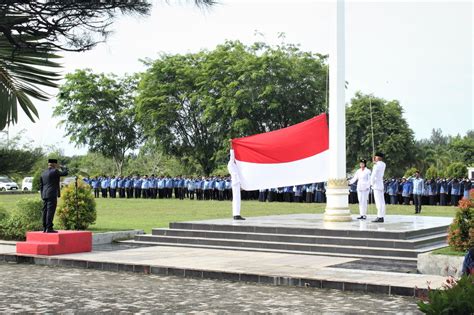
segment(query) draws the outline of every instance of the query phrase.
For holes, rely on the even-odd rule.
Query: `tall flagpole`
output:
[[[334,40],[334,44],[329,56],[329,139],[330,159],[328,184],[326,192],[327,202],[324,218],[325,221],[343,222],[352,220],[348,204],[348,184],[346,176],[346,137],[345,114],[345,5],[344,0],[337,0],[336,26],[332,35]]]

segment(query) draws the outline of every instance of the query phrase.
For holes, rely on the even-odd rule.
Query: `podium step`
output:
[[[92,233],[87,231],[58,231],[58,233],[27,232],[26,238],[26,242],[18,242],[16,246],[16,250],[18,254],[47,255],[55,255],[75,253],[86,252],[92,251]]]

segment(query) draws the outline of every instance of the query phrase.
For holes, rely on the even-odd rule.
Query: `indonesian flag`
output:
[[[329,134],[326,114],[322,114],[311,119],[289,127],[270,132],[242,138],[232,139],[232,145],[233,153],[230,157],[235,159],[235,166],[241,188],[245,190],[255,190],[297,185],[319,182],[328,181],[329,153]]]

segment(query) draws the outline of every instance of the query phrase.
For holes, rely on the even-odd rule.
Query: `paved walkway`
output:
[[[0,313],[47,313],[84,314],[107,313],[119,314],[168,313],[284,313],[294,314],[305,313],[327,314],[342,313],[380,314],[385,313],[408,314],[419,314],[414,298],[332,290],[268,286],[249,283],[168,277],[153,275],[143,275],[92,270],[17,264],[0,264],[1,289],[0,294]]]
[[[269,277],[279,277],[287,281],[303,281],[300,279],[312,279],[320,281],[331,281],[330,285],[325,287],[338,288],[345,290],[359,289],[365,291],[369,285],[404,288],[413,290],[405,293],[385,292],[395,294],[412,295],[414,288],[426,288],[429,282],[431,288],[439,288],[445,279],[441,276],[374,271],[333,268],[330,266],[357,260],[350,258],[329,257],[323,256],[254,252],[163,246],[146,247],[113,251],[97,251],[89,253],[84,253],[52,256],[48,259],[43,259],[43,264],[60,264],[58,260],[72,264],[69,260],[89,262],[79,266],[84,268],[105,269],[106,262],[109,270],[112,264],[117,271],[117,265],[145,265],[145,272],[151,272],[146,268],[155,266],[169,268],[174,272],[158,270],[157,274],[173,274],[186,276],[186,271],[201,271],[199,276],[203,278],[202,271],[221,272],[220,278],[226,279],[243,280],[241,274],[249,275],[268,276],[266,282],[276,282]],[[14,246],[0,245],[0,254],[13,254],[15,250]],[[236,274],[237,278],[222,275],[222,273]],[[358,284],[365,286],[357,288]],[[374,292],[384,292],[378,290]]]

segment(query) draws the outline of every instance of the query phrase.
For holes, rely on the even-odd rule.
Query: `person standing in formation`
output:
[[[353,178],[349,182],[350,185],[354,184],[357,180],[357,195],[359,203],[359,207],[360,215],[357,219],[362,220],[366,220],[367,216],[367,212],[369,191],[370,186],[371,172],[366,166],[367,162],[365,159],[361,159],[359,164],[360,168],[356,172]]]
[[[374,198],[377,210],[377,218],[371,222],[379,223],[384,223],[385,211],[384,188],[383,180],[386,164],[383,162],[384,154],[380,152],[375,154],[373,159],[374,163],[373,172],[372,172],[370,181],[374,194]]]
[[[420,171],[417,170],[414,178],[410,178],[409,181],[412,181],[413,185],[413,193],[415,209],[415,214],[417,214],[421,213],[422,201],[422,195],[425,189],[424,180],[421,176]]]

